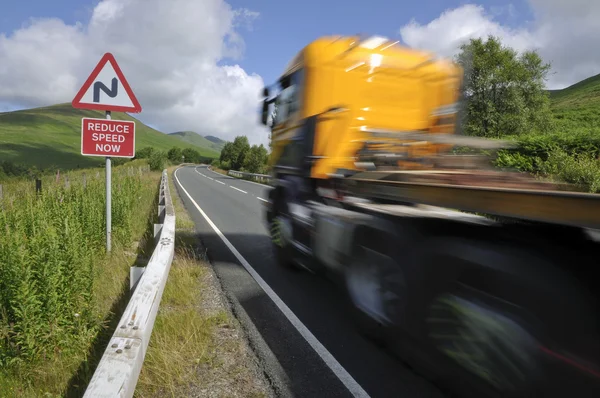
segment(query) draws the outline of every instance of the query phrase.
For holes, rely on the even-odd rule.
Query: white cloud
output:
[[[178,130],[193,130],[203,134],[213,134],[230,141],[238,134],[246,134],[252,143],[267,143],[268,133],[258,122],[257,110],[263,82],[261,76],[248,74],[236,64],[223,65],[226,59],[238,59],[244,52],[244,42],[238,29],[251,27],[259,13],[245,9],[234,10],[223,0],[102,0],[95,8],[87,24],[68,25],[58,19],[33,20],[27,25],[9,35],[0,34],[0,103],[17,103],[26,106],[40,106],[70,101],[105,51],[113,53],[143,107],[140,119],[149,122],[166,132]]]
[[[456,54],[461,43],[473,37],[499,36],[503,42],[519,51],[530,49],[537,49],[544,60],[552,64],[552,72],[549,76],[548,88],[562,88],[593,75],[600,73],[600,24],[596,23],[600,15],[600,2],[596,0],[573,0],[569,2],[562,0],[529,0],[535,19],[530,23],[523,23],[522,27],[514,29],[499,23],[495,18],[502,10],[494,9],[487,13],[483,6],[469,4],[450,10],[446,10],[437,18],[425,24],[418,23],[414,20],[400,29],[402,40],[409,46],[431,50],[447,56]],[[517,16],[513,7],[508,5],[505,11],[513,21]]]

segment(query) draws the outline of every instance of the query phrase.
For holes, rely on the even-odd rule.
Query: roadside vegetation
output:
[[[112,253],[105,253],[105,188],[104,169],[91,169],[42,177],[42,192],[36,192],[34,181],[26,178],[5,180],[0,201],[0,229],[2,236],[0,243],[0,391],[8,396],[35,397],[80,396],[112,332],[112,328],[128,298],[130,266],[148,255],[146,242],[150,236],[149,221],[154,217],[160,173],[150,171],[146,163],[140,160],[113,169],[112,224]]]
[[[545,91],[545,82],[551,66],[543,61],[535,51],[528,51],[521,54],[503,45],[495,36],[484,39],[473,39],[462,47],[462,51],[457,57],[457,62],[464,68],[466,77],[463,90],[464,104],[464,116],[461,121],[464,134],[495,139],[506,139],[516,142],[516,148],[499,150],[493,162],[496,167],[530,173],[540,178],[571,183],[581,190],[595,193],[600,192],[600,117],[597,111],[600,101],[600,76],[592,77],[563,90]]]
[[[232,170],[258,174],[268,174],[268,168],[267,164],[269,156],[267,149],[262,145],[254,145],[250,146],[247,136],[236,136],[234,141],[225,143],[221,151],[219,159],[215,159],[211,164],[214,168],[225,171]]]
[[[252,352],[246,344],[239,326],[221,295],[218,281],[214,275],[203,248],[195,232],[194,225],[183,205],[172,179],[172,174],[176,168],[172,167],[169,171],[171,177],[169,181],[171,194],[176,213],[176,251],[158,313],[147,353],[134,396],[141,398],[199,396],[232,397],[263,397],[270,396],[268,385],[261,373]]]

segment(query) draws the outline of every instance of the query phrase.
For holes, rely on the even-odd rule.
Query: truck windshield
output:
[[[276,126],[284,122],[294,115],[300,108],[300,94],[302,83],[302,78],[303,72],[302,69],[280,79],[278,86],[279,92],[274,103],[273,120],[273,125]]]

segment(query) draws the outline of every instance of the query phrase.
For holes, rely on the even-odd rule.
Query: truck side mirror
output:
[[[262,116],[261,121],[263,125],[267,125],[268,114],[270,101],[268,100],[270,93],[268,87],[264,87],[263,90],[263,97],[265,97],[263,100],[262,112]]]
[[[267,125],[267,123],[269,107],[268,99],[266,97],[263,101],[262,112],[262,117],[261,121],[263,125]]]

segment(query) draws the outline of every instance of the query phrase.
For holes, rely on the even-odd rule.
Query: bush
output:
[[[160,151],[153,151],[153,152],[148,161],[151,170],[156,171],[161,171],[164,169],[166,161],[167,161],[167,156],[164,152]]]
[[[539,164],[542,160],[538,157],[534,156],[528,156],[518,152],[500,151],[495,161],[495,166],[502,168],[515,169],[519,171],[526,172],[534,172],[539,170]]]
[[[138,151],[137,152],[135,158],[138,159],[149,159],[151,156],[155,151],[156,150],[152,147],[145,147]]]
[[[190,148],[185,148],[182,152],[182,154],[185,158],[184,159],[185,162],[192,163],[198,163],[201,161],[201,157],[198,151],[194,149]]]
[[[546,160],[551,153],[559,149],[571,155],[585,153],[596,157],[600,155],[600,132],[595,131],[588,129],[575,129],[568,132],[559,132],[547,134],[532,134],[519,138],[518,143],[518,151],[523,154],[531,156],[537,156]]]
[[[231,169],[231,163],[228,161],[221,161],[220,164],[220,168],[227,171]]]
[[[26,165],[15,163],[7,161],[2,161],[0,164],[0,169],[2,169],[4,173],[5,174],[9,176],[23,176],[27,175],[28,169]]]
[[[540,164],[540,169],[541,173],[557,178],[568,183],[574,184],[580,188],[593,193],[600,193],[600,160],[589,154],[583,153],[584,154],[571,155],[562,150],[558,149],[550,153],[548,160]]]
[[[116,167],[117,166],[123,165],[131,161],[133,159],[127,158],[111,158],[111,161],[112,165]]]
[[[181,162],[182,158],[182,151],[179,147],[174,147],[169,150],[167,154],[167,158],[172,162],[177,163]]]
[[[503,168],[508,168],[574,184],[581,189],[594,193],[600,192],[600,163],[598,159],[600,152],[600,137],[591,132],[579,131],[571,134],[557,133],[541,135],[532,135],[520,138],[516,149],[499,151],[494,165]]]

